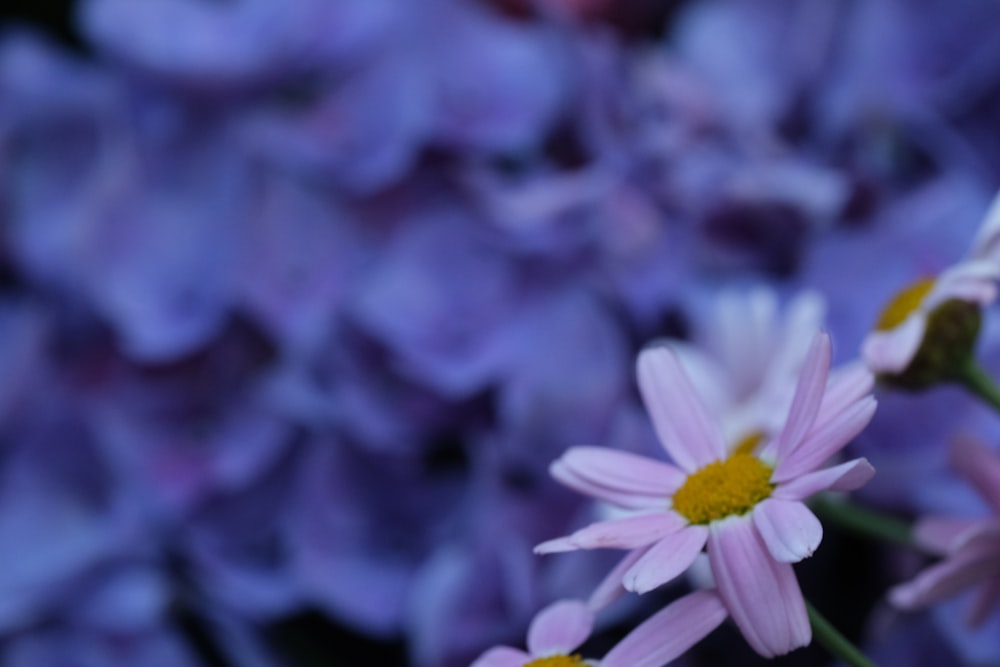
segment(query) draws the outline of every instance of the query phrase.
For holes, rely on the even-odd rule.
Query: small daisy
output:
[[[966,619],[970,626],[980,625],[1000,604],[1000,454],[969,438],[955,440],[952,450],[952,465],[971,482],[989,504],[994,515],[986,518],[926,518],[915,524],[914,535],[917,542],[932,552],[945,557],[942,561],[927,568],[911,581],[890,590],[889,600],[897,607],[909,610],[928,606],[954,596],[967,589],[977,587],[978,592]]]
[[[600,660],[588,660],[573,652],[589,637],[595,617],[589,606],[581,601],[559,601],[542,610],[532,621],[527,636],[528,652],[503,645],[489,649],[474,662],[472,667],[661,667],[678,657],[716,628],[725,620],[727,613],[717,595],[710,591],[699,591],[680,598],[636,627]]]
[[[638,359],[638,379],[642,396],[662,444],[675,464],[599,447],[573,447],[551,466],[553,476],[582,493],[637,512],[627,516],[593,524],[571,535],[537,545],[537,553],[597,548],[633,549],[622,582],[625,588],[641,594],[667,582],[686,571],[704,548],[720,597],[750,645],[759,653],[770,658],[810,643],[811,635],[805,604],[791,565],[811,555],[822,539],[822,526],[802,500],[825,489],[852,490],[867,482],[875,472],[864,458],[826,468],[821,467],[867,425],[875,410],[870,377],[855,373],[841,375],[828,382],[831,351],[828,335],[818,334],[809,348],[782,430],[755,452],[729,453],[718,424],[699,399],[675,354],[666,346],[645,349]]]
[[[873,372],[886,379],[898,378],[903,386],[919,389],[947,378],[954,365],[970,354],[978,334],[981,308],[995,301],[998,295],[996,282],[1000,279],[1000,194],[989,208],[967,258],[952,266],[937,276],[923,277],[901,290],[884,309],[875,327],[862,343],[862,358]]]

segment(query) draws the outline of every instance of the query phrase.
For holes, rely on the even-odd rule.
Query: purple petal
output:
[[[792,563],[798,562],[812,555],[822,539],[823,531],[821,523],[802,502],[769,498],[758,504],[752,514],[754,523],[772,556],[779,562]]]
[[[504,646],[499,646],[488,650],[477,659],[470,667],[521,667],[532,660],[533,657],[522,651],[512,648]]]
[[[750,518],[739,517],[711,524],[708,542],[708,553],[713,576],[721,596],[733,619],[752,648],[762,656],[773,657],[806,645],[811,641],[811,630],[805,608],[805,604],[791,565],[773,560]]]
[[[800,446],[779,464],[771,481],[778,483],[786,482],[806,473],[813,471],[841,449],[869,423],[876,409],[876,400],[869,395],[825,424],[808,434]]]
[[[772,497],[787,500],[802,500],[816,493],[828,490],[847,491],[856,489],[868,482],[875,475],[875,470],[866,459],[860,458],[842,464],[802,475],[782,484],[775,489]]]
[[[913,609],[929,605],[953,596],[972,585],[1000,574],[1000,551],[995,546],[985,548],[967,549],[924,570],[913,580],[892,589],[889,594],[890,601],[896,606],[903,609]]]
[[[822,332],[814,338],[804,363],[784,427],[776,439],[777,460],[781,462],[794,452],[813,425],[824,395],[828,376],[831,354],[831,346],[829,336]]]
[[[581,492],[620,504],[625,500],[628,506],[646,507],[650,504],[662,505],[665,500],[684,483],[685,475],[672,465],[634,454],[600,447],[573,447],[552,465],[551,472],[556,479]],[[633,496],[637,496],[633,503],[628,500]]]
[[[728,614],[720,599],[713,591],[696,591],[677,600],[639,625],[609,651],[601,662],[602,667],[659,667],[677,658],[710,633],[724,621]]]
[[[711,462],[725,458],[726,448],[719,426],[710,419],[690,380],[675,355],[669,348],[661,346],[642,350],[637,363],[638,382],[643,399],[662,444],[673,459],[685,471],[692,472]]]
[[[951,465],[968,479],[995,511],[1000,512],[1000,454],[987,447],[977,440],[970,437],[956,437],[950,452]]]
[[[533,620],[528,630],[527,645],[530,653],[535,656],[557,653],[568,654],[582,644],[590,634],[594,620],[594,615],[584,602],[576,600],[562,600],[554,603],[542,610]]]
[[[691,525],[653,545],[625,574],[623,584],[627,590],[642,594],[670,581],[685,571],[693,562],[704,546],[708,537],[708,528]]]
[[[973,518],[930,517],[919,520],[913,527],[913,538],[916,543],[927,550],[935,554],[944,555],[952,551],[958,543],[963,542],[968,534],[982,524],[984,520]]]

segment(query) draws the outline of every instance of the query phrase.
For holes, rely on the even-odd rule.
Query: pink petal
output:
[[[811,556],[821,541],[823,533],[822,524],[802,502],[768,498],[755,507],[752,514],[753,520],[764,542],[774,559],[780,562],[795,563]]]
[[[964,550],[924,570],[911,581],[893,588],[889,594],[889,599],[894,605],[903,609],[913,609],[929,605],[953,596],[974,584],[1000,574],[1000,552],[995,548],[977,548]]]
[[[470,667],[521,667],[532,660],[532,656],[522,651],[512,648],[504,646],[500,646],[488,650],[477,659]]]
[[[634,501],[647,506],[651,502],[661,503],[682,485],[686,477],[682,471],[667,463],[623,451],[600,447],[573,447],[568,450],[553,464],[551,471],[553,476],[567,485],[588,494],[603,498],[605,494],[618,498],[627,498],[633,495],[638,497]]]
[[[926,315],[916,312],[895,328],[887,331],[874,331],[868,334],[862,344],[861,355],[869,369],[876,374],[895,374],[904,371],[909,365],[918,350],[923,339],[926,327]]]
[[[640,354],[637,363],[638,382],[643,399],[662,444],[676,463],[687,472],[692,472],[713,461],[720,460],[726,456],[726,448],[719,426],[710,419],[690,380],[672,351],[665,346],[644,349]]]
[[[785,424],[775,441],[777,461],[781,462],[791,454],[800,444],[803,438],[812,427],[822,401],[827,382],[831,355],[831,348],[829,336],[823,332],[815,336],[803,365]]]
[[[549,472],[554,478],[564,485],[580,493],[612,504],[625,509],[633,509],[637,510],[662,508],[664,504],[664,499],[662,495],[654,497],[641,495],[631,491],[625,491],[608,487],[582,476],[558,459],[550,465]]]
[[[718,596],[712,591],[698,591],[680,598],[649,618],[634,629],[606,654],[605,658],[600,663],[602,667],[660,667],[680,656],[720,625],[727,616],[726,610]]]
[[[874,383],[874,376],[862,362],[858,361],[841,367],[831,373],[829,382],[817,415],[814,428],[826,422],[872,391]]]
[[[783,483],[816,469],[841,449],[861,431],[871,420],[877,405],[873,397],[869,396],[856,403],[839,415],[808,434],[800,446],[793,451],[789,457],[779,463],[772,478],[772,482]]]
[[[913,537],[915,542],[932,553],[944,555],[954,550],[956,545],[964,540],[963,538],[983,523],[983,519],[941,517],[927,517],[917,522],[913,528]]]
[[[550,605],[538,613],[533,620],[528,630],[527,645],[532,657],[558,653],[569,654],[587,639],[593,627],[594,615],[584,602],[576,600],[561,600]]]
[[[556,549],[562,551],[580,549],[615,548],[624,549],[634,549],[649,545],[684,528],[687,522],[673,511],[663,511],[652,514],[645,514],[597,522],[577,531],[565,538],[544,543],[535,548],[535,553],[552,553],[552,547],[541,548],[545,545],[555,544],[567,547]]]
[[[606,607],[619,598],[625,591],[622,582],[625,574],[650,548],[640,548],[629,551],[595,588],[588,600],[588,607],[596,612]]]
[[[950,451],[950,458],[952,466],[959,472],[968,479],[995,511],[1000,512],[1000,454],[973,438],[966,436],[960,436],[955,438]]]
[[[811,496],[816,493],[827,490],[848,491],[859,488],[869,481],[875,474],[875,470],[866,459],[859,458],[835,466],[804,474],[778,486],[773,492],[772,497],[788,500],[802,500]]]
[[[642,594],[670,581],[688,569],[705,545],[708,535],[708,530],[705,526],[691,525],[653,545],[624,575],[623,584],[627,590]]]
[[[746,517],[736,517],[711,524],[708,542],[709,561],[718,590],[735,623],[754,650],[764,657],[774,657],[806,645],[811,641],[811,631],[803,598],[791,565],[773,560],[752,521]]]
[[[1000,602],[1000,575],[991,578],[981,587],[967,613],[966,622],[970,627],[975,628],[981,625],[992,613]]]

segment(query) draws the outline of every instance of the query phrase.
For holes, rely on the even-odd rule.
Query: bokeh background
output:
[[[571,444],[656,451],[633,381],[633,358],[644,343],[664,336],[703,341],[720,293],[764,287],[781,302],[808,288],[823,297],[839,361],[851,360],[887,297],[910,279],[939,270],[963,255],[1000,178],[1000,4],[981,0],[92,0],[36,3],[6,0],[0,32],[0,663],[5,667],[463,667],[493,643],[520,643],[532,614],[555,598],[586,595],[615,559],[600,552],[536,557],[530,547],[583,524],[593,508],[549,480],[546,466]],[[969,632],[952,608],[899,616],[882,602],[885,588],[917,570],[921,557],[828,529],[821,552],[797,568],[804,590],[848,634],[889,665],[1000,664],[1000,624]],[[863,501],[905,518],[930,509],[972,510],[976,501],[946,470],[946,440],[958,428],[996,439],[996,418],[946,387],[921,396],[883,395],[877,419],[852,447],[880,470]],[[681,662],[692,665],[763,665],[726,625]],[[598,652],[686,584],[616,607],[590,646]],[[772,664],[824,665],[826,654],[810,647]]]

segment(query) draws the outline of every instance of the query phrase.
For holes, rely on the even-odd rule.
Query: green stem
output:
[[[1000,413],[1000,389],[993,380],[978,364],[971,354],[964,364],[960,367],[955,379],[970,392]]]
[[[806,601],[807,612],[814,637],[832,654],[852,667],[878,667],[869,659],[851,642],[845,637],[824,617],[818,611],[810,602]]]
[[[811,507],[821,518],[863,535],[894,543],[907,547],[913,547],[911,526],[906,522],[871,509],[865,508],[845,500],[835,500],[829,497],[820,496],[810,503]]]

